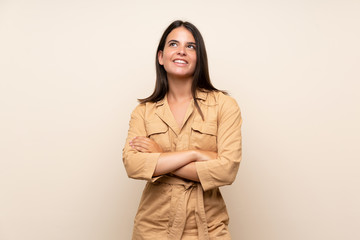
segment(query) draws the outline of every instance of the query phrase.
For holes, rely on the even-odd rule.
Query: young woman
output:
[[[228,229],[229,220],[225,204],[219,190],[220,186],[231,184],[235,179],[241,159],[241,117],[240,110],[235,100],[223,92],[216,89],[211,83],[208,70],[207,56],[203,39],[197,28],[190,22],[174,21],[165,31],[160,41],[156,54],[156,71],[157,75],[155,89],[152,95],[144,99],[140,99],[140,103],[132,113],[126,144],[123,150],[123,160],[128,176],[135,179],[142,179],[147,181],[134,222],[133,240],[154,240],[219,239],[224,240],[231,239]]]

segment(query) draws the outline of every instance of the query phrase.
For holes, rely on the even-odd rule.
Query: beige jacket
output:
[[[203,121],[192,100],[185,117],[183,126],[180,130],[174,119],[166,98],[155,103],[139,104],[131,115],[130,126],[125,146],[123,150],[123,161],[129,177],[148,181],[144,189],[134,224],[133,240],[163,240],[198,239],[202,240],[213,239],[231,239],[228,229],[228,216],[225,204],[218,187],[231,184],[235,179],[241,159],[241,126],[242,122],[240,110],[234,99],[220,92],[207,92],[197,91],[197,100],[204,116]],[[215,159],[207,161],[196,162],[196,169],[201,183],[194,182],[168,174],[152,178],[160,153],[145,153],[139,152],[129,146],[129,141],[136,136],[146,136],[151,138],[162,147],[163,151],[178,151],[194,149],[216,151],[219,156]]]

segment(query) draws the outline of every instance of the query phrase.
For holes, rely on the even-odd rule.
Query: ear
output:
[[[163,52],[161,49],[158,53],[158,61],[160,65],[163,65]]]

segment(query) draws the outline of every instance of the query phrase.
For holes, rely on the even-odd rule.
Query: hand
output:
[[[129,142],[129,144],[130,146],[140,152],[147,153],[162,153],[163,151],[161,147],[153,140],[147,137],[143,136],[138,136],[134,138]]]
[[[206,161],[214,159],[216,159],[218,155],[217,156],[217,152],[207,151],[199,150],[195,150],[197,155],[197,161]]]

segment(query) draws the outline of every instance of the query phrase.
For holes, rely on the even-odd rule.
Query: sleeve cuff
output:
[[[199,162],[195,162],[195,164],[197,172],[203,191],[206,191],[211,189],[214,188],[215,185],[214,185],[211,177],[208,170],[207,162],[206,161],[203,161]]]
[[[144,171],[145,179],[150,180],[148,181],[154,182],[162,176],[153,177],[154,172],[158,161],[158,159],[161,153],[150,153],[147,158],[144,167]]]

